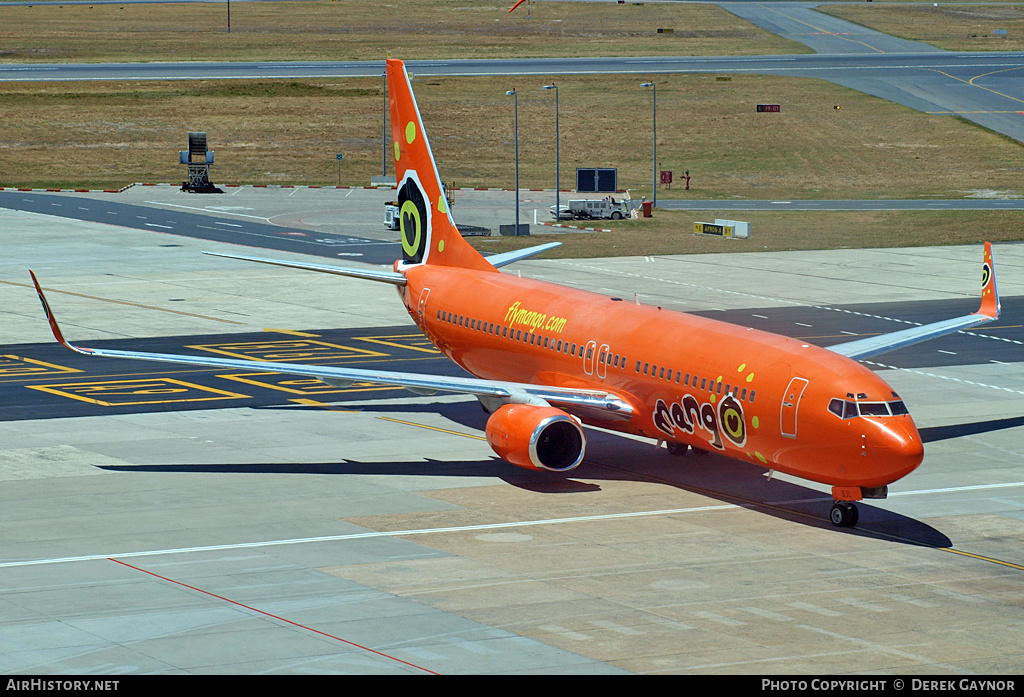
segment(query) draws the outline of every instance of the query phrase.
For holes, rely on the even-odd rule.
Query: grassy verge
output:
[[[622,222],[602,221],[600,226],[613,231],[575,234],[535,234],[552,228],[533,226],[531,235],[526,237],[466,238],[478,249],[491,252],[503,252],[552,241],[562,242],[562,246],[545,254],[545,258],[573,258],[735,252],[748,252],[850,248],[869,248],[953,245],[1019,240],[1024,226],[1024,211],[931,211],[809,212],[666,211],[656,210],[653,218]],[[693,235],[694,221],[713,221],[716,217],[750,221],[752,236],[744,241]]]
[[[589,56],[610,55],[735,55],[809,52],[807,48],[758,28],[715,6],[632,2],[628,4],[551,2],[524,5],[509,15],[510,1],[405,0],[386,2],[371,0],[319,0],[279,2],[245,2],[232,4],[228,33],[227,3],[204,3],[115,5],[62,5],[54,3],[4,7],[0,31],[0,60],[61,62],[221,60],[381,60],[389,50],[402,59]]]
[[[924,42],[946,50],[965,51],[1024,51],[1024,5],[979,5],[943,2],[936,6],[931,2],[895,5],[873,2],[869,4],[820,5],[816,10],[901,38]],[[998,36],[993,33],[997,29],[1006,30],[1006,36]]]
[[[218,184],[338,184],[336,153],[343,153],[342,184],[364,185],[381,172],[383,89],[380,79],[345,80],[146,82],[132,83],[0,83],[0,186],[118,188],[132,182],[179,182],[186,176],[176,154],[187,145],[187,131],[206,131],[217,156],[211,178]],[[724,83],[712,75],[673,75],[658,77],[658,152],[661,169],[691,173],[691,191],[684,193],[679,186],[658,193],[662,198],[845,198],[960,197],[982,191],[1021,192],[1021,144],[952,116],[930,116],[823,81],[765,76],[734,76]],[[457,187],[514,187],[514,112],[506,89],[518,88],[521,187],[552,188],[555,182],[554,95],[539,88],[554,79],[559,83],[562,187],[572,187],[575,167],[618,167],[620,185],[638,196],[651,194],[651,92],[638,86],[647,76],[616,75],[512,78],[420,78],[413,83],[443,180]],[[759,102],[781,103],[780,114],[755,113]]]

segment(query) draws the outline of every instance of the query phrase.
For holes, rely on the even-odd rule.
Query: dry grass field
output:
[[[547,2],[524,5],[509,15],[513,2],[480,0],[453,2],[446,0],[313,0],[282,2],[237,2],[231,5],[230,30],[228,34],[227,3],[68,5],[53,3],[3,7],[0,28],[0,61],[89,62],[105,61],[256,60],[381,60],[389,50],[403,59],[588,56],[609,55],[731,55],[808,52],[808,48],[760,29],[713,5],[570,3]]]
[[[935,7],[931,1],[912,4],[889,4],[880,2],[818,6],[817,10],[901,38],[924,42],[946,50],[967,51],[1024,51],[1024,5],[996,4],[939,3]],[[1006,30],[1006,36],[994,36],[993,31],[999,29]]]
[[[661,198],[879,198],[1023,195],[1021,144],[953,116],[927,115],[822,81],[746,75],[616,75],[513,78],[416,78],[414,87],[444,181],[456,187],[512,187],[514,183],[512,86],[518,89],[522,188],[554,187],[554,94],[539,87],[554,80],[560,85],[562,188],[571,188],[575,167],[618,167],[620,185],[637,197],[651,195],[651,92],[638,85],[655,78],[658,86],[658,151],[660,168],[692,174],[691,191],[661,190]],[[763,31],[716,7],[685,4],[536,3],[507,14],[511,2],[320,0],[308,2],[235,2],[228,34],[225,4],[124,5],[4,7],[0,31],[0,62],[48,61],[257,60],[381,59],[388,50],[405,59],[597,55],[726,55],[803,52],[808,49]],[[177,157],[190,130],[207,131],[217,158],[211,177],[216,184],[338,184],[337,152],[343,153],[342,184],[364,185],[381,172],[383,87],[379,79],[319,80],[276,81],[0,83],[0,187],[118,188],[133,182],[180,182],[186,174]],[[1020,239],[1022,213],[753,213],[738,215],[659,211],[653,219],[606,225],[612,233],[473,239],[482,248],[498,251],[553,238],[565,244],[556,254],[565,257],[830,247],[969,243],[985,239]],[[867,24],[890,15],[915,28],[910,36],[896,25],[878,28],[917,39],[926,16],[940,34],[960,31],[961,10],[985,23],[996,8],[879,5],[833,6],[835,14]],[[740,243],[692,236],[692,222],[717,216],[751,220],[755,239]],[[1000,25],[1014,35],[1013,6],[1003,6]],[[781,103],[779,114],[756,114],[756,103]]]
[[[216,184],[337,184],[336,153],[343,153],[342,184],[365,185],[381,173],[383,86],[380,79],[288,81],[0,83],[0,186],[118,188],[133,182],[181,182],[185,173],[177,158],[190,130],[206,131],[217,157],[211,176]],[[691,172],[691,198],[844,198],[961,197],[984,191],[1021,193],[1022,145],[953,116],[927,115],[822,81],[795,78],[738,76],[722,83],[713,75],[658,75],[658,155],[662,169]],[[521,187],[555,187],[554,95],[539,88],[553,78],[417,78],[413,84],[444,180],[457,187],[514,187],[514,112],[508,88],[518,89]],[[639,87],[645,76],[559,76],[562,188],[573,186],[575,167],[618,167],[620,185],[638,196],[651,194],[651,91]],[[758,102],[780,102],[781,113],[756,113]],[[658,195],[671,198],[684,195],[678,185]]]
[[[470,244],[483,251],[500,252],[553,241],[561,242],[562,246],[544,254],[545,258],[576,258],[705,253],[722,253],[848,248],[902,247],[968,244],[1020,240],[1024,222],[1024,211],[833,212],[673,211],[657,210],[652,218],[635,221],[598,221],[597,227],[613,231],[570,234],[552,234],[549,226],[531,226],[531,235],[524,237],[469,237]],[[738,219],[751,222],[751,237],[743,241],[693,235],[693,222],[712,221],[716,218]]]

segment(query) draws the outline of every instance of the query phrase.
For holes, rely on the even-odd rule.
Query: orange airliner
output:
[[[903,402],[887,383],[857,360],[997,319],[1000,310],[990,244],[985,245],[980,311],[962,317],[823,348],[778,335],[500,272],[498,268],[557,246],[553,243],[484,258],[461,237],[451,216],[403,62],[386,61],[404,257],[390,270],[356,269],[232,255],[228,257],[378,281],[394,285],[414,322],[438,349],[475,377],[460,378],[393,372],[76,347],[65,340],[33,273],[32,277],[57,340],[69,348],[88,355],[260,370],[315,377],[333,386],[363,382],[401,386],[422,395],[443,391],[475,395],[489,413],[485,437],[498,456],[525,469],[567,472],[581,463],[585,448],[584,423],[664,441],[672,452],[708,451],[831,486],[834,503],[829,517],[836,526],[854,526],[858,516],[855,500],[886,497],[888,485],[913,471],[923,461],[923,442]]]

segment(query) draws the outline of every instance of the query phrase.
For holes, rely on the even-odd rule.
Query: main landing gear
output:
[[[709,454],[708,451],[694,446],[690,446],[685,443],[673,442],[670,441],[666,443],[666,447],[669,453],[674,456],[685,456],[688,452],[692,452],[694,455],[701,456],[705,456]]]
[[[859,517],[859,512],[857,507],[852,501],[835,501],[830,512],[830,519],[833,524],[838,527],[852,527],[857,524]]]

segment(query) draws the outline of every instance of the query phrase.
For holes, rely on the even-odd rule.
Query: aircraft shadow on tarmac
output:
[[[670,455],[666,449],[609,432],[588,428],[588,455],[579,467],[568,474],[524,471],[496,457],[472,461],[449,461],[427,458],[410,461],[363,462],[344,458],[332,462],[298,463],[178,464],[100,467],[109,471],[199,473],[357,475],[491,477],[525,490],[553,495],[599,491],[601,481],[630,481],[659,483],[800,524],[847,534],[928,547],[952,547],[952,541],[944,534],[925,523],[864,501],[859,503],[860,519],[855,528],[835,528],[827,519],[832,500],[830,495],[792,482],[768,478],[764,468],[711,454]],[[438,414],[470,431],[483,432],[487,416],[475,400],[459,402],[391,404],[363,403],[354,408],[384,414]],[[288,407],[262,408],[319,409],[323,407]]]
[[[1018,416],[973,423],[957,424],[938,427],[931,427],[918,429],[924,443],[934,442],[971,435],[975,435],[1013,428],[1024,425],[1024,416]]]

